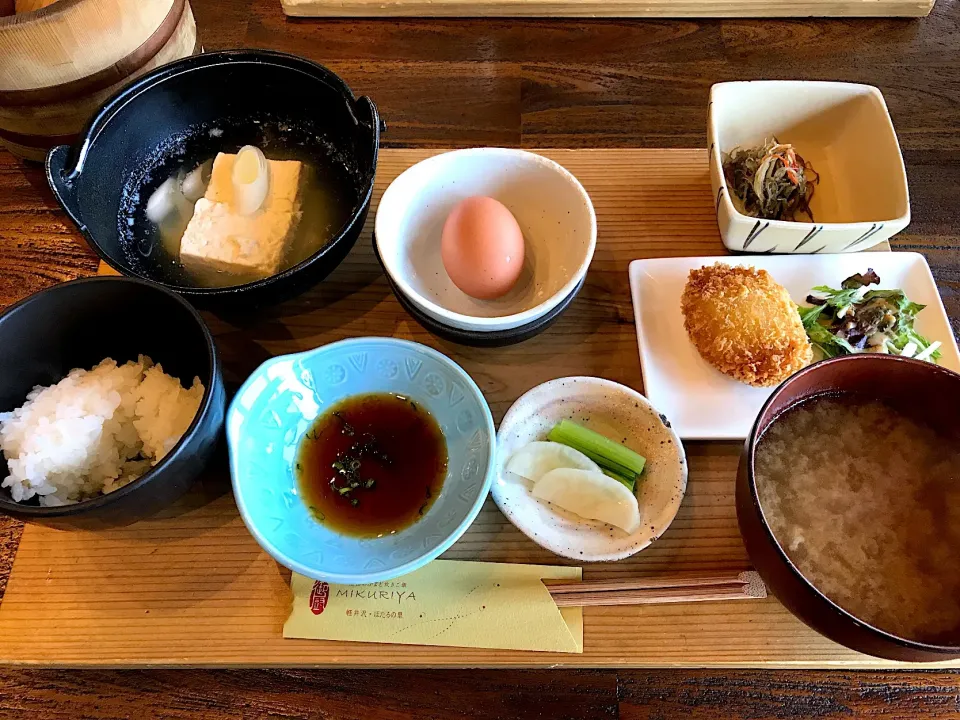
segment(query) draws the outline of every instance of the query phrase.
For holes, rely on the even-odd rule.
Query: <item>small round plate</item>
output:
[[[661,414],[638,392],[613,381],[591,377],[568,377],[547,382],[532,389],[518,399],[504,417],[497,435],[497,457],[492,495],[499,508],[514,525],[536,543],[558,555],[580,561],[615,561],[631,556],[649,545],[666,531],[676,515],[686,490],[687,464],[682,443],[665,416]],[[645,457],[647,461],[637,491],[642,526],[631,534],[604,523],[584,519],[533,497],[529,481],[504,469],[511,455],[529,442],[545,439],[550,429],[565,417],[624,444]]]

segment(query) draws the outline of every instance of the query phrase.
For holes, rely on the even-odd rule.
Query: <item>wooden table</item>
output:
[[[707,89],[715,81],[750,78],[810,78],[874,83],[884,91],[904,150],[913,201],[913,223],[893,241],[894,248],[923,251],[928,256],[956,332],[960,327],[960,97],[960,0],[941,0],[927,20],[665,21],[286,21],[274,0],[193,0],[205,48],[256,46],[285,50],[322,61],[344,77],[356,91],[374,97],[390,127],[384,145],[437,147],[491,144],[531,147],[690,147],[704,144]],[[94,672],[0,671],[0,718],[252,717],[341,718],[507,718],[540,715],[560,718],[841,717],[960,717],[960,675],[944,672],[643,671],[408,672],[206,671]],[[0,152],[0,306],[55,282],[95,272],[96,260],[57,208],[39,169],[26,167]],[[0,596],[19,540],[19,525],[0,518]],[[629,298],[614,298],[620,316],[630,321]]]

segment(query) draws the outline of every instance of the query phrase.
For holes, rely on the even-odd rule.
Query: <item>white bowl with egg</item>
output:
[[[410,303],[437,322],[455,329],[478,332],[504,331],[527,325],[547,314],[579,287],[587,272],[596,246],[596,218],[591,200],[579,181],[558,163],[534,153],[506,148],[475,148],[442,153],[416,164],[397,177],[385,191],[378,209],[375,224],[375,243],[380,259],[392,284]],[[507,294],[494,300],[479,300],[461,291],[448,276],[441,257],[441,236],[447,216],[459,202],[473,196],[490,196],[504,205],[514,216],[522,231],[524,242],[524,266],[517,282]]]
[[[710,174],[719,228],[725,246],[730,250],[754,253],[835,253],[867,250],[904,229],[910,223],[910,207],[906,173],[895,131],[881,91],[872,86],[852,83],[803,81],[745,81],[714,84],[710,95],[708,133]],[[770,220],[748,216],[741,211],[725,179],[722,165],[724,155],[737,147],[749,149],[775,137],[779,142],[791,144],[821,177],[810,200],[813,222]]]

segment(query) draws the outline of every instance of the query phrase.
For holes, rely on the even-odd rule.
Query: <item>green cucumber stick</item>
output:
[[[624,478],[635,478],[638,476],[628,468],[611,462],[605,457],[590,450],[579,447],[570,442],[566,441],[552,440],[558,442],[578,450],[599,465],[602,470],[607,470]]]
[[[626,477],[640,475],[645,464],[645,458],[626,447],[580,425],[569,420],[564,419],[552,429],[548,435],[549,440],[570,446],[582,452],[600,465]]]
[[[626,477],[608,469],[601,468],[602,472],[609,477],[616,480],[628,488],[631,492],[635,492],[636,482],[636,476]]]

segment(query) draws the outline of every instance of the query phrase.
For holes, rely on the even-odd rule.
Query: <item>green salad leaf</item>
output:
[[[856,274],[844,280],[840,289],[824,285],[814,287],[807,299],[811,306],[798,306],[798,312],[811,343],[827,358],[845,354],[864,352],[879,352],[914,357],[935,362],[941,357],[940,342],[932,342],[914,330],[914,320],[926,306],[911,301],[901,289],[867,289],[868,285],[880,283],[880,278],[871,268],[864,274]]]

